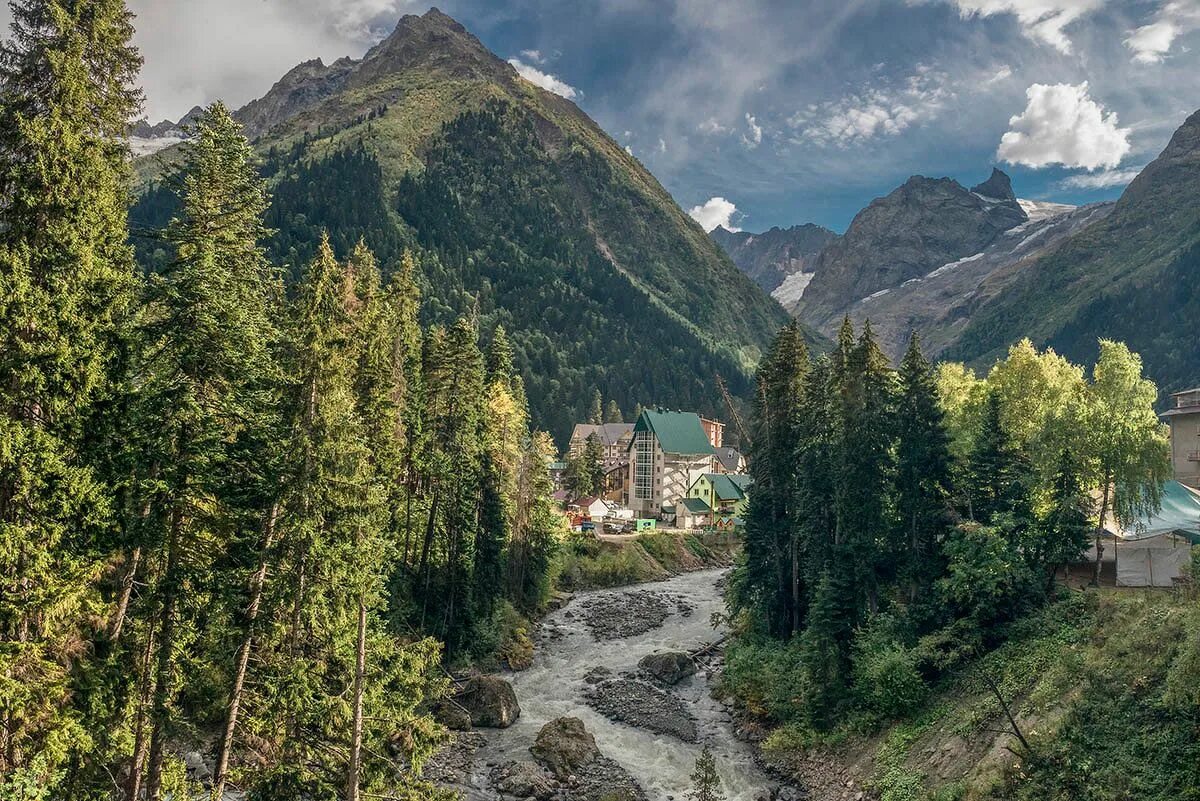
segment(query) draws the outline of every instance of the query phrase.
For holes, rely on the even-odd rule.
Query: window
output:
[[[640,500],[649,500],[653,497],[652,482],[652,466],[654,455],[654,442],[651,432],[643,431],[635,434],[634,448],[635,454],[633,483],[634,487],[634,498]]]

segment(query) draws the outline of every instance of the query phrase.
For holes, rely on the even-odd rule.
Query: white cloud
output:
[[[1106,0],[949,0],[957,7],[964,18],[977,16],[984,17],[1002,14],[1015,15],[1023,33],[1029,38],[1052,46],[1064,53],[1071,53],[1071,43],[1065,32],[1065,28],[1083,16],[1102,7]]]
[[[1153,21],[1139,27],[1132,31],[1123,42],[1132,53],[1132,60],[1137,63],[1151,64],[1163,61],[1177,38],[1196,28],[1200,23],[1200,0],[1173,0],[1160,8]]]
[[[544,72],[516,58],[509,58],[508,63],[513,66],[521,77],[534,84],[546,90],[568,99],[575,99],[579,94],[578,90],[553,75]]]
[[[745,113],[745,119],[748,129],[748,133],[743,135],[742,140],[747,147],[754,148],[761,144],[763,137],[763,129],[757,122],[755,117],[749,113]]]
[[[520,52],[522,56],[529,61],[540,65],[545,64],[546,60],[538,49],[527,49]]]
[[[729,129],[718,122],[715,117],[710,117],[700,123],[697,127],[700,132],[707,134],[720,134],[727,133]]]
[[[800,140],[842,146],[864,142],[879,137],[896,135],[912,126],[935,118],[954,95],[946,75],[925,65],[919,65],[913,74],[898,84],[875,86],[831,102],[813,104],[789,118],[789,124],[798,131]]]
[[[732,216],[737,213],[736,205],[727,199],[718,196],[711,198],[702,205],[698,205],[689,210],[688,214],[701,225],[706,232],[712,232],[718,225],[734,232],[740,231],[740,228],[734,226],[731,220]]]
[[[1126,185],[1140,174],[1141,168],[1130,168],[1128,169],[1113,169],[1092,173],[1086,173],[1070,176],[1059,183],[1065,188],[1090,190],[1095,189],[1101,189]]]
[[[666,140],[660,137],[658,140],[658,149],[660,153],[666,153],[667,149],[667,145]]]
[[[1089,97],[1087,81],[1077,85],[1065,84],[1033,84],[1026,91],[1028,102],[1024,111],[1009,120],[1010,130],[1003,135],[997,151],[998,158],[1006,162],[1037,168],[1056,164],[1091,170],[1116,167],[1131,148],[1129,140],[1130,129],[1119,127],[1116,112],[1109,112]]]
[[[991,77],[987,79],[986,83],[993,84],[1004,81],[1012,77],[1013,73],[1012,68],[1007,64],[1000,67]]]

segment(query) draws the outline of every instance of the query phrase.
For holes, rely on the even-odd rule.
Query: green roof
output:
[[[705,474],[705,478],[709,481],[713,488],[714,497],[721,500],[740,500],[745,497],[745,486],[741,480],[749,476],[737,476],[730,474]]]
[[[1192,544],[1200,544],[1200,494],[1171,479],[1163,485],[1161,509],[1157,512],[1140,518],[1127,527],[1119,527],[1114,533],[1111,521],[1106,525],[1106,529],[1126,541],[1144,539],[1167,533],[1173,533],[1187,539]]]
[[[692,514],[710,513],[712,509],[703,499],[691,497],[680,498],[679,504],[686,507]]]
[[[690,455],[715,453],[696,413],[690,412],[652,411],[647,410],[642,413],[634,428],[634,434],[644,431],[649,431],[655,436],[664,452]]]

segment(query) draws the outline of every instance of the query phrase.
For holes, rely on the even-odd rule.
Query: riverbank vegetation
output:
[[[1156,507],[1167,470],[1166,442],[1152,407],[1157,391],[1141,375],[1139,359],[1118,343],[1101,342],[1099,361],[1090,372],[1021,342],[982,379],[958,365],[933,366],[923,358],[916,338],[894,371],[875,345],[869,325],[857,336],[846,323],[831,355],[811,359],[796,331],[784,329],[760,371],[751,463],[756,489],[748,512],[745,555],[731,580],[730,607],[737,636],[728,649],[724,685],[750,713],[777,727],[767,748],[803,773],[804,754],[829,750],[863,782],[889,801],[934,798],[1177,798],[1166,789],[1196,785],[1194,747],[1170,733],[1194,729],[1200,704],[1168,689],[1171,675],[1200,681],[1187,638],[1152,646],[1150,619],[1165,616],[1183,633],[1200,617],[1194,602],[1068,591],[1053,580],[1059,567],[1081,559],[1102,514],[1126,521]],[[1097,758],[1123,740],[1148,747],[1162,737],[1170,755],[1156,780],[1143,768],[1106,787],[1113,766]],[[1099,714],[1105,695],[1128,721],[1158,719],[1139,734]],[[977,776],[981,762],[1005,769]]]
[[[215,753],[211,793],[235,788],[251,799],[440,798],[415,772],[444,735],[428,711],[448,687],[441,664],[528,646],[511,631],[545,602],[562,521],[550,502],[550,437],[530,430],[524,391],[503,328],[481,333],[472,315],[444,327],[420,328],[414,260],[406,254],[383,270],[364,243],[338,254],[324,238],[296,286],[287,290],[266,252],[268,194],[251,149],[227,110],[217,103],[200,116],[168,182],[178,209],[154,235],[162,255],[152,275],[136,271],[126,221],[129,154],[122,138],[139,102],[130,15],[119,0],[70,5],[47,0],[15,5],[15,38],[0,56],[0,154],[5,214],[0,244],[0,621],[0,797],[10,799],[189,798],[184,751]]]
[[[740,535],[723,532],[694,532],[650,531],[624,541],[611,542],[589,537],[572,537],[567,539],[558,553],[553,570],[558,588],[570,591],[612,587],[664,579],[680,573],[710,567],[719,567],[731,564],[741,544]]]

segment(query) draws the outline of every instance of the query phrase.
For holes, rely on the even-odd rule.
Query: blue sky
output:
[[[994,164],[1010,173],[1019,196],[1078,204],[1115,197],[1133,174],[1159,152],[1175,128],[1200,105],[1200,0],[926,0],[918,3],[887,0],[512,0],[445,0],[438,4],[531,78],[573,99],[649,167],[685,208],[702,207],[707,225],[721,220],[750,231],[811,221],[843,230],[857,210],[913,174],[948,175],[968,184],[984,180]],[[130,0],[140,17],[138,41],[145,55],[149,117],[178,117],[193,105],[222,97],[235,106],[263,93],[289,66],[311,57],[359,56],[405,13],[423,13],[428,3],[385,0]]]

